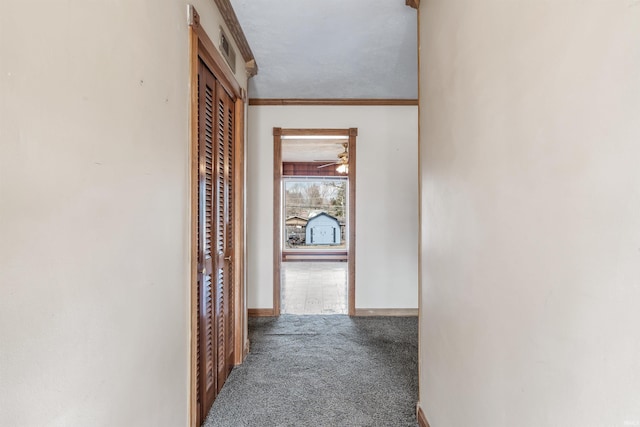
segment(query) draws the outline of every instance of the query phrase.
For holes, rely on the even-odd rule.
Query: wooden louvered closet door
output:
[[[216,158],[216,178],[215,183],[216,199],[215,238],[216,276],[216,303],[215,307],[217,340],[218,346],[217,362],[218,370],[218,390],[219,392],[232,367],[233,359],[233,318],[232,305],[233,301],[232,278],[233,273],[232,266],[233,233],[232,226],[232,166],[231,162],[233,149],[233,101],[220,84],[217,88]]]
[[[199,417],[203,421],[233,366],[233,273],[233,172],[233,120],[234,102],[204,63],[200,60],[198,78],[198,127],[199,131],[198,146],[199,169],[198,226],[198,299],[199,314],[198,331],[198,368],[197,373]]]

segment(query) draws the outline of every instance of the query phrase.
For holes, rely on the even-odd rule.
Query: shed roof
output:
[[[311,221],[322,216],[325,216],[337,222],[339,222],[337,218],[330,215],[325,212],[321,212],[317,214],[310,218],[309,219],[308,221]]]

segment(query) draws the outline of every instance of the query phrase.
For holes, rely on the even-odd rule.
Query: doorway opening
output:
[[[311,315],[326,314],[347,314],[347,275],[348,271],[347,252],[348,235],[347,231],[348,215],[348,180],[346,176],[337,176],[332,173],[337,168],[325,160],[316,161],[317,165],[311,165],[311,173],[321,173],[328,176],[305,176],[295,175],[295,168],[290,167],[293,160],[300,159],[300,155],[289,141],[283,141],[283,159],[285,163],[282,189],[283,229],[281,276],[281,313],[286,314]],[[324,154],[319,149],[312,157],[331,157],[334,153]],[[341,145],[332,141],[327,143],[329,151],[335,150],[334,145]],[[311,174],[307,170],[304,175]]]
[[[357,129],[274,129],[274,314],[355,314],[355,148]]]

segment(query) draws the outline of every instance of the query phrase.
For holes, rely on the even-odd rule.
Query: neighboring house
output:
[[[298,216],[291,216],[285,220],[285,225],[288,227],[302,227],[306,226],[308,219],[303,218]]]
[[[304,243],[305,235],[305,228],[308,220],[299,216],[292,216],[285,219],[286,240],[288,244],[293,246],[298,245]]]

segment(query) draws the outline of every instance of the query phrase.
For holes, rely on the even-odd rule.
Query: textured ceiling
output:
[[[249,80],[249,94],[250,98],[348,98],[417,99],[417,21],[416,10],[406,6],[404,0],[230,0],[256,59],[259,69],[258,75]]]

